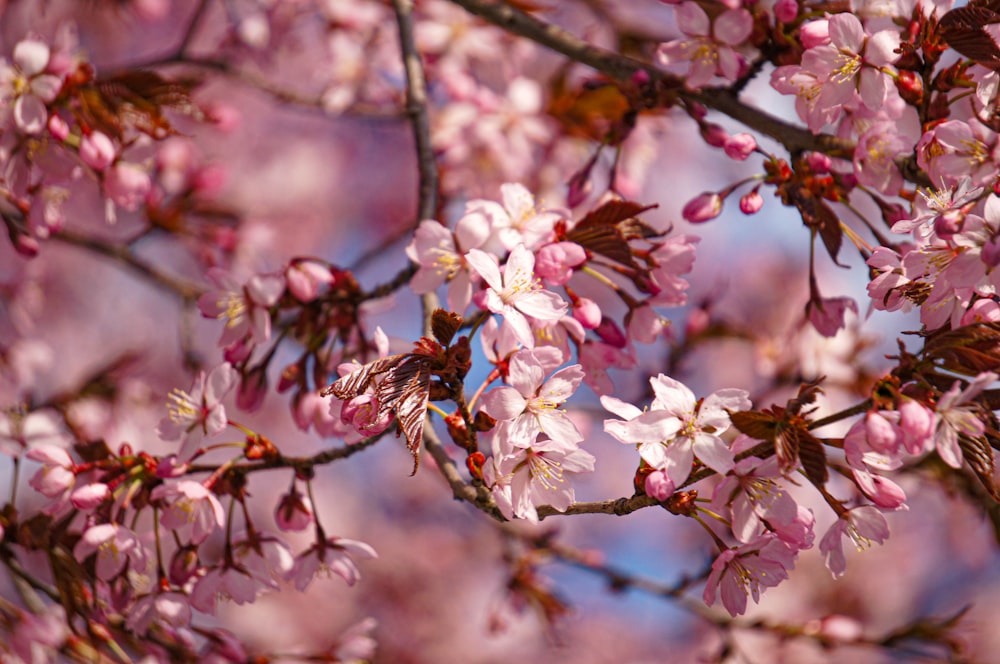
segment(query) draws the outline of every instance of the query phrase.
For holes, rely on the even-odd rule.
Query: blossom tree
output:
[[[1000,9],[992,2],[911,1],[607,0],[10,0],[0,3],[0,214],[9,239],[0,248],[0,662],[258,661],[663,661],[916,661],[992,662],[1000,637],[988,627],[1000,605],[1000,494],[994,453],[1000,442]]]

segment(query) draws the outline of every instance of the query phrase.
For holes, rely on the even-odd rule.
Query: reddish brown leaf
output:
[[[609,200],[584,216],[576,226],[577,229],[592,226],[614,226],[624,221],[635,217],[641,213],[659,206],[655,204],[644,206],[634,202],[625,200]]]
[[[191,81],[170,81],[153,71],[131,71],[100,79],[81,87],[79,94],[80,103],[79,116],[84,124],[121,139],[126,129],[131,128],[159,139],[176,132],[162,113],[165,107],[196,116],[199,112],[189,94],[195,83]]]
[[[431,322],[432,333],[437,341],[446,346],[450,345],[453,338],[464,322],[463,318],[459,314],[442,309],[438,309],[433,312]]]
[[[633,259],[630,247],[620,231],[612,226],[603,226],[593,225],[583,228],[575,228],[567,233],[567,239],[578,244],[593,253],[601,255],[623,265],[638,269],[638,266]]]
[[[985,29],[986,25],[1000,23],[998,2],[971,2],[965,6],[954,9],[946,13],[938,23],[939,35],[946,44],[959,53],[990,69],[1000,70],[1000,47],[995,40]]]
[[[741,432],[755,439],[774,442],[778,421],[773,415],[755,411],[730,412],[731,420],[736,428]]]
[[[386,372],[407,357],[408,354],[400,354],[381,358],[362,366],[352,373],[337,380],[322,391],[321,395],[326,396],[332,394],[338,398],[344,400],[350,399],[358,396],[368,388],[377,376]]]
[[[964,458],[984,487],[994,499],[1000,501],[1000,496],[993,479],[995,471],[995,460],[989,443],[983,438],[975,438],[965,435],[959,434],[959,444]]]
[[[798,441],[798,454],[806,475],[812,483],[818,486],[824,485],[828,478],[828,473],[825,450],[822,444],[817,438],[807,431],[801,430],[796,430]]]

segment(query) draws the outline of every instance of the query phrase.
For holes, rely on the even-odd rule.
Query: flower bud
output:
[[[600,308],[592,299],[580,297],[574,304],[573,313],[573,318],[579,322],[585,329],[596,329],[600,324],[602,315]]]
[[[88,166],[97,171],[102,171],[112,163],[115,157],[115,148],[110,138],[102,132],[95,131],[81,139],[79,153],[81,160]]]
[[[200,566],[197,550],[197,546],[190,545],[178,549],[174,554],[171,560],[168,572],[169,581],[177,586],[182,586],[197,574]]]
[[[742,161],[747,159],[757,148],[757,144],[755,139],[751,134],[743,132],[730,136],[724,143],[723,148],[727,156],[735,160]]]
[[[719,194],[714,192],[704,192],[686,204],[683,209],[682,214],[685,220],[691,223],[700,223],[708,221],[717,217],[722,211],[723,200]]]
[[[674,484],[663,470],[657,470],[647,475],[644,484],[646,494],[660,501],[665,500],[674,494],[675,488]]]
[[[896,79],[896,86],[899,93],[903,100],[912,105],[917,105],[921,104],[924,96],[923,85],[921,77],[915,72],[908,70],[901,70]]]
[[[313,513],[309,499],[294,489],[293,492],[283,495],[275,511],[275,522],[279,529],[288,532],[305,530],[313,521]]]
[[[799,10],[799,6],[797,0],[778,0],[775,4],[773,10],[776,19],[783,23],[791,23],[797,17]]]
[[[739,205],[740,209],[744,214],[751,215],[757,213],[762,207],[764,202],[762,197],[757,189],[754,190],[741,197]]]
[[[703,138],[707,144],[713,147],[723,147],[730,137],[727,131],[719,125],[714,123],[707,123],[701,127],[701,133]]]

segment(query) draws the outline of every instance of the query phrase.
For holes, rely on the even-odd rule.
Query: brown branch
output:
[[[71,230],[64,229],[55,234],[50,238],[69,245],[85,249],[94,253],[113,259],[123,266],[138,274],[159,288],[172,292],[186,300],[194,300],[204,292],[203,288],[168,274],[139,258],[129,250],[127,246],[110,244],[96,238],[86,236]]]
[[[550,516],[559,515],[586,514],[603,514],[623,516],[644,508],[660,505],[659,501],[649,496],[634,496],[602,501],[573,503],[564,512],[547,505],[538,507],[537,512],[540,520]]]
[[[423,67],[416,46],[414,37],[413,0],[391,0],[397,19],[401,48],[407,80],[407,103],[406,110],[412,124],[417,153],[419,178],[418,224],[421,220],[433,218],[435,214],[438,183],[438,176],[430,133],[430,122],[427,104],[426,84]]]
[[[328,464],[338,460],[347,458],[371,447],[389,432],[391,428],[384,432],[365,439],[357,443],[328,449],[308,457],[292,457],[281,455],[264,459],[259,462],[233,465],[231,471],[244,474],[265,470],[288,468],[307,473],[315,467]],[[196,464],[188,468],[189,472],[215,472],[221,467],[217,464]]]

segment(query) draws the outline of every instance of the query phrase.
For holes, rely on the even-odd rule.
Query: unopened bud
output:
[[[681,212],[684,219],[691,223],[702,223],[718,217],[722,210],[723,201],[720,195],[714,192],[704,192],[686,204]]]

